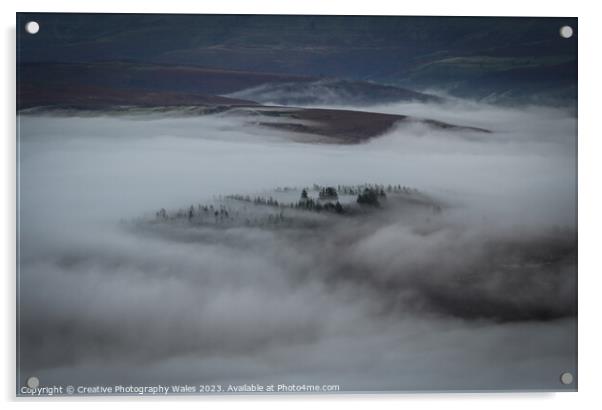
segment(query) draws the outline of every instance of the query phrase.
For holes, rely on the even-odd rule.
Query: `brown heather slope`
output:
[[[270,107],[262,106],[246,107],[242,106],[229,110],[230,114],[244,114],[254,118],[254,123],[261,126],[289,131],[302,134],[309,134],[327,137],[323,142],[354,144],[364,142],[369,139],[380,136],[393,128],[397,124],[414,122],[421,123],[434,129],[443,129],[455,131],[465,131],[483,133],[488,133],[492,131],[481,128],[457,125],[429,119],[421,119],[409,116],[350,110],[306,108],[282,107],[274,106]]]

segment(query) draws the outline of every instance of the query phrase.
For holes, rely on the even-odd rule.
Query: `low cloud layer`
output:
[[[20,121],[20,358],[22,379],[34,374],[44,383],[334,383],[347,390],[558,388],[558,374],[576,369],[576,119],[560,110],[535,107],[519,110],[458,103],[444,105],[400,104],[365,109],[430,118],[495,130],[494,134],[440,131],[409,123],[363,145],[343,146],[298,143],[281,132],[253,127],[242,119],[213,117],[89,117],[21,116]],[[260,192],[281,186],[356,184],[366,182],[414,186],[446,205],[440,214],[391,202],[383,211],[364,218],[342,218],[322,229],[276,229],[162,226],[149,227],[133,220],[152,217],[157,209],[184,207],[223,195]]]

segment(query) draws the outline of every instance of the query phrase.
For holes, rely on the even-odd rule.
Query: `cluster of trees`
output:
[[[365,189],[375,190],[379,193],[401,193],[410,194],[419,192],[415,189],[404,186],[398,185],[371,184],[364,184],[362,185],[338,185],[337,188],[339,195],[358,195],[363,194]]]
[[[273,206],[277,207],[280,205],[278,201],[274,199],[270,196],[269,198],[256,197],[253,201],[254,204],[258,205],[262,205]]]
[[[170,216],[165,208],[161,208],[156,214],[156,219],[159,220],[188,219],[189,221],[195,218],[200,218],[209,216],[213,216],[216,221],[230,218],[231,210],[223,205],[217,208],[212,205],[208,206],[199,204],[196,208],[193,204],[187,209],[180,209]]]
[[[338,213],[343,213],[344,209],[338,200],[334,202],[330,202],[322,203],[326,198],[331,199],[336,199],[338,197],[335,187],[328,187],[320,190],[320,201],[314,199],[309,197],[307,189],[302,189],[299,202],[294,203],[292,202],[287,204],[280,202],[272,197],[271,196],[266,198],[257,196],[253,198],[241,195],[232,195],[225,197],[227,198],[252,203],[256,205],[263,205],[282,208],[302,209],[320,212],[321,211],[330,211]]]
[[[313,199],[308,197],[306,189],[304,189],[301,194],[301,199],[295,204],[290,206],[296,209],[304,209],[318,212],[322,211],[326,211],[335,212],[341,214],[345,211],[343,207],[338,200],[335,203],[331,202],[322,203]]]
[[[387,197],[383,189],[373,188],[364,188],[363,192],[358,195],[356,200],[358,204],[374,206],[380,206],[379,198],[384,199]]]
[[[308,188],[302,189],[299,201],[287,203],[280,202],[271,196],[267,197],[258,196],[252,197],[248,195],[230,195],[225,198],[251,203],[255,205],[263,205],[280,209],[279,213],[268,217],[267,222],[283,221],[284,217],[282,212],[284,208],[301,209],[319,212],[323,211],[341,214],[347,211],[339,201],[339,195],[348,195],[357,196],[356,204],[379,207],[382,200],[386,198],[388,193],[401,193],[408,194],[417,193],[417,190],[405,186],[397,185],[368,184],[360,185],[338,185],[336,188],[332,186],[320,186],[314,183],[313,190],[318,192],[318,199],[311,198],[308,193]],[[163,208],[156,212],[156,220],[162,220],[177,219],[202,220],[208,217],[216,222],[230,219],[232,210],[224,205],[217,207],[213,205],[200,205],[192,205],[186,209],[180,209],[171,215]],[[276,189],[280,192],[287,192],[296,190],[296,188],[285,187]],[[237,211],[235,217],[239,216]]]
[[[278,225],[283,223],[287,220],[282,209],[276,213],[252,217],[240,218],[239,212],[225,206],[201,205],[196,206],[192,205],[186,209],[180,209],[170,214],[164,207],[156,212],[156,219],[160,221],[164,221],[187,220],[192,223],[213,223],[218,224],[232,223],[239,220],[247,226],[261,226]]]
[[[337,189],[333,187],[324,187],[320,189],[319,194],[319,198],[323,200],[331,200],[338,199],[338,196]]]

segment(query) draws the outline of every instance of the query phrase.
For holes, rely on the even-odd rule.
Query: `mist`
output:
[[[562,371],[576,371],[576,117],[563,109],[543,107],[505,108],[463,101],[442,103],[404,103],[356,108],[491,129],[491,134],[454,130],[436,130],[418,122],[404,123],[360,145],[302,143],[304,136],[256,126],[243,117],[137,114],[119,116],[19,115],[19,336],[20,379],[35,374],[44,384],[187,383],[279,383],[340,384],[343,391],[452,389],[560,389],[557,380]],[[378,215],[351,220],[324,216],[328,229],[264,229],[242,226],[223,229],[211,227],[145,226],[159,208],[177,209],[232,194],[252,194],[286,186],[303,187],[313,184],[327,185],[371,183],[399,184],[416,188],[443,205],[441,214],[394,204]]]

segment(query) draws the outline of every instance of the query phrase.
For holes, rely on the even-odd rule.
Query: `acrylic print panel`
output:
[[[577,293],[576,154],[577,20],[573,18],[509,18],[213,15],[17,14],[18,219],[18,395],[314,393],[442,391],[575,391],[577,384]],[[38,23],[35,35],[26,31],[28,21]]]

